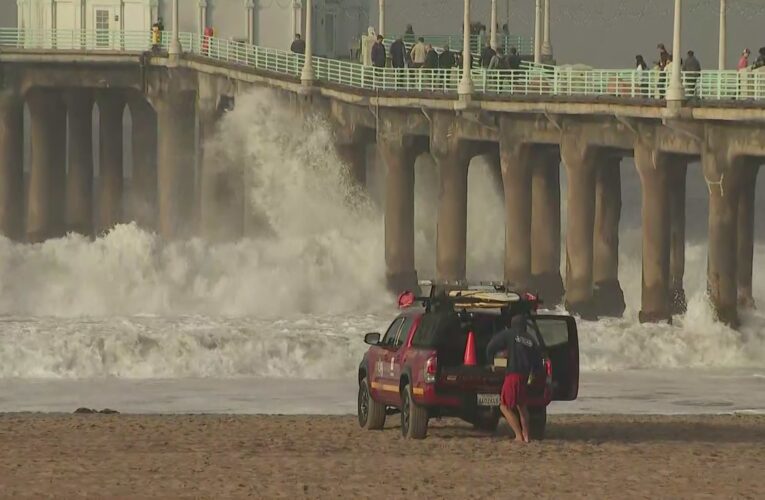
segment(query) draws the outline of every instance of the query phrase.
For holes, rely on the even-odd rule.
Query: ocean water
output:
[[[225,117],[216,145],[229,163],[246,166],[251,217],[259,224],[255,233],[236,243],[210,244],[201,240],[167,243],[132,224],[122,225],[94,241],[72,236],[35,245],[21,245],[0,239],[0,411],[71,411],[80,406],[109,407],[128,412],[351,413],[355,411],[355,372],[364,350],[363,333],[384,330],[396,312],[384,282],[383,218],[379,197],[379,171],[370,170],[370,192],[355,189],[333,151],[330,129],[319,120],[296,121],[270,93],[256,92],[237,100],[237,110]],[[580,323],[582,385],[579,402],[557,406],[554,411],[651,413],[765,411],[765,313],[746,312],[739,332],[715,322],[705,295],[706,248],[701,237],[688,244],[686,282],[689,310],[672,325],[640,325],[637,321],[640,298],[639,206],[629,201],[634,188],[626,177],[620,276],[628,305],[624,318]],[[487,279],[501,276],[504,240],[502,203],[496,182],[479,158],[471,166],[469,193],[469,277]],[[437,174],[432,163],[423,159],[417,163],[416,256],[420,277],[433,276]],[[755,299],[765,300],[765,288],[756,278],[765,261],[765,244],[755,247]]]

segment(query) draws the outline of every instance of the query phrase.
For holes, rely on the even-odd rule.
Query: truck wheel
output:
[[[427,409],[416,404],[413,399],[411,393],[411,386],[407,384],[403,390],[401,397],[402,401],[401,416],[401,430],[403,438],[412,439],[423,439],[426,437],[428,424],[428,416]]]
[[[483,432],[494,433],[497,429],[500,418],[500,412],[496,409],[493,408],[487,411],[478,411],[473,418],[472,423],[475,429]]]
[[[374,401],[369,390],[369,386],[367,378],[363,378],[359,385],[357,407],[358,420],[361,427],[370,430],[378,430],[383,428],[386,418],[385,405]]]
[[[529,436],[531,440],[543,440],[545,436],[546,423],[547,417],[546,407],[528,407],[529,415]]]

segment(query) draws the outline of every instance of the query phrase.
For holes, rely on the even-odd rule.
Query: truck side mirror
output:
[[[380,333],[374,332],[372,333],[367,333],[364,338],[364,342],[369,345],[375,346],[379,344],[380,340]]]

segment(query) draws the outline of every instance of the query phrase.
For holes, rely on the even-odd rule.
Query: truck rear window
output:
[[[436,347],[443,332],[454,330],[459,330],[460,324],[458,316],[453,313],[447,313],[441,314],[437,313],[423,314],[423,316],[412,340],[412,347],[418,347],[431,348]]]
[[[537,323],[539,331],[543,338],[545,345],[549,348],[568,343],[569,339],[568,324],[563,320],[538,320]]]

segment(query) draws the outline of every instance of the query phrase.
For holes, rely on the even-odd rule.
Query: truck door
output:
[[[399,383],[401,379],[402,370],[407,361],[407,342],[412,331],[419,323],[417,316],[408,316],[404,318],[404,322],[394,343],[395,350],[390,353],[389,361],[391,370],[391,377],[388,383],[392,386],[395,386],[396,390],[392,395],[394,405],[400,406],[401,401],[399,389]]]
[[[392,355],[396,349],[396,341],[405,319],[404,317],[399,317],[391,323],[383,338],[377,346],[372,349],[369,369],[372,375],[370,379],[371,385],[370,389],[375,400],[389,404],[394,404],[397,398],[398,386],[396,382],[395,387],[395,391],[392,382],[392,369],[391,365]]]
[[[539,315],[535,317],[538,328],[546,346],[551,363],[552,373],[552,399],[558,401],[571,401],[577,399],[579,383],[579,363],[578,330],[574,318],[567,316],[545,315]]]

